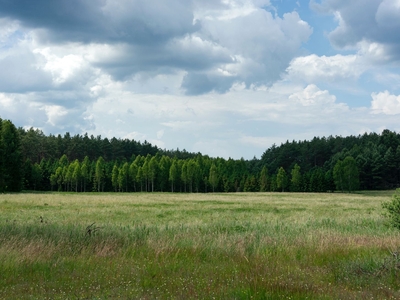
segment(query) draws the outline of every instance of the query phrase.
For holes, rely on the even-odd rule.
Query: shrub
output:
[[[386,211],[385,215],[389,220],[389,225],[390,225],[398,229],[400,229],[400,189],[397,189],[395,194],[393,195],[391,200],[382,204],[382,206]]]

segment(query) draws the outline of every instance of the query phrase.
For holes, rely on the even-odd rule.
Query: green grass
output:
[[[305,194],[275,193],[203,194],[161,194],[157,193],[127,194],[0,194],[0,299],[237,299],[400,299],[400,233],[388,227],[382,213],[381,202],[390,200],[391,192],[364,192],[355,194]]]

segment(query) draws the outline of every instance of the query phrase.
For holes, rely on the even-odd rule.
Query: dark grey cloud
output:
[[[74,109],[85,110],[87,105],[94,100],[90,95],[89,91],[82,89],[80,90],[68,90],[64,91],[60,90],[51,90],[44,92],[38,92],[30,95],[31,101],[47,105],[57,105],[62,107],[66,109]]]
[[[45,91],[53,88],[51,75],[41,69],[37,68],[38,60],[39,58],[31,52],[24,49],[13,49],[4,57],[0,59],[0,92],[13,93],[22,93],[36,91]]]
[[[0,16],[18,20],[25,26],[30,28],[41,29],[40,37],[51,42],[57,42],[68,41],[88,43],[120,42],[137,43],[148,43],[152,44],[163,42],[173,37],[183,35],[194,31],[198,27],[193,22],[193,15],[190,1],[180,0],[159,1],[153,0],[142,1],[138,0],[128,1],[92,0],[88,1],[76,0],[0,0]]]
[[[398,52],[400,44],[400,9],[399,2],[395,0],[354,0],[350,1],[342,0],[325,0],[318,2],[311,0],[310,4],[312,8],[318,11],[328,13],[339,13],[341,19],[340,23],[336,29],[329,33],[329,38],[333,45],[340,48],[348,46],[354,46],[359,42],[365,40],[369,42],[375,42],[383,44],[387,46],[388,53],[392,54],[394,59],[400,59]]]
[[[95,61],[93,61],[93,65],[105,70],[112,75],[115,80],[123,81],[129,79],[132,75],[143,72],[155,75],[162,73],[163,74],[173,73],[177,70],[185,70],[189,72],[195,72],[212,70],[215,66],[223,64],[234,64],[235,60],[231,55],[230,51],[220,46],[193,36],[188,36],[184,38],[171,40],[169,43],[155,47],[147,45],[122,45],[113,54],[101,56]]]
[[[247,86],[269,84],[279,78],[301,46],[308,38],[312,31],[307,23],[303,22],[297,13],[289,13],[279,17],[250,3],[222,1],[178,0],[161,1],[155,0],[93,0],[89,1],[75,0],[0,0],[0,17],[18,21],[21,31],[26,30],[40,48],[47,47],[51,49],[58,47],[56,55],[60,57],[67,54],[68,50],[60,51],[60,44],[69,49],[76,43],[85,52],[86,47],[88,55],[74,52],[93,68],[110,75],[116,81],[128,81],[138,75],[145,77],[166,74],[187,73],[180,87],[188,94],[200,94],[212,91],[225,93],[235,81],[245,82]],[[56,82],[55,89],[82,89],[86,82],[91,81],[92,72],[89,68],[73,74],[72,78],[58,82],[54,73],[52,79]],[[52,68],[43,71],[53,72]]]
[[[200,73],[188,73],[184,78],[182,83],[182,87],[186,92],[186,94],[191,95],[198,95],[214,91],[220,93],[224,93],[228,91],[232,85],[236,78]]]
[[[237,81],[245,83],[247,87],[254,85],[268,85],[280,78],[282,72],[286,69],[290,62],[297,54],[302,44],[307,41],[312,32],[312,30],[306,22],[302,21],[299,15],[295,12],[284,14],[282,18],[262,9],[257,9],[245,14],[236,16],[235,18],[218,18],[204,22],[201,33],[222,47],[229,50],[234,59],[230,64],[223,65],[220,69],[229,73],[218,76],[214,73],[206,73],[212,84],[219,83],[223,83],[220,90],[225,91],[226,89],[225,83],[230,82],[232,83]],[[193,82],[188,75],[183,86],[186,90],[189,86],[197,86],[192,84],[187,84]],[[219,89],[213,88],[214,92]]]

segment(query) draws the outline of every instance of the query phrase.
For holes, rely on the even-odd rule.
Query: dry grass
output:
[[[349,194],[300,194],[278,193],[201,194],[22,194],[0,195],[0,270],[0,298],[59,299],[112,299],[116,298],[207,299],[215,298],[236,299],[353,299],[372,298],[387,299],[400,297],[399,261],[394,256],[400,248],[399,232],[386,227],[380,203],[391,198],[389,193]],[[86,227],[92,223],[98,230],[89,235]]]

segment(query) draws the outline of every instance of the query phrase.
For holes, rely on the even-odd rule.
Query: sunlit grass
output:
[[[386,227],[380,203],[391,198],[389,193],[327,194],[253,193],[223,194],[168,194],[144,193],[140,194],[20,194],[0,195],[0,298],[37,299],[91,299],[138,298],[185,299],[190,298],[215,299],[346,299],[377,298],[382,299],[399,298],[400,255],[396,256],[400,246],[399,231]]]

